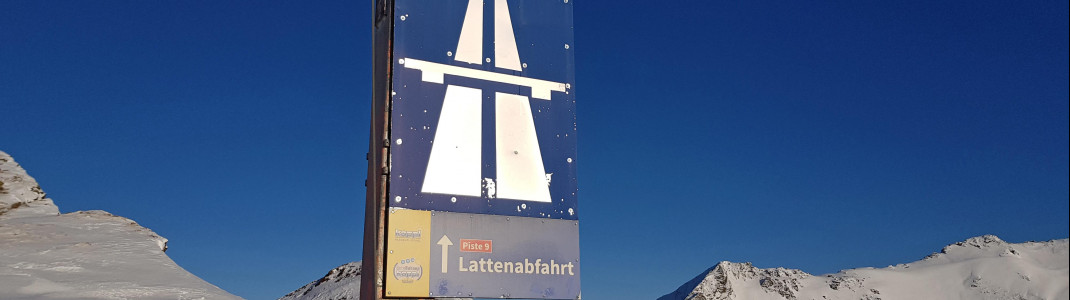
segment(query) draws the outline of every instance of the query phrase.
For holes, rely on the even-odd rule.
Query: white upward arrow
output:
[[[450,239],[445,235],[436,243],[442,246],[441,257],[441,273],[447,273],[448,267],[448,252],[449,246],[453,245]]]

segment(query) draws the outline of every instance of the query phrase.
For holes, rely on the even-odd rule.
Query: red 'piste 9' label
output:
[[[492,240],[461,239],[460,242],[460,250],[463,252],[473,252],[492,253],[493,244]]]

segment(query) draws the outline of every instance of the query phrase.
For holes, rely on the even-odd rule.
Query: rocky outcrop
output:
[[[0,220],[29,216],[44,216],[49,215],[54,216],[59,214],[58,207],[48,198],[34,178],[30,177],[22,167],[7,153],[0,151]]]

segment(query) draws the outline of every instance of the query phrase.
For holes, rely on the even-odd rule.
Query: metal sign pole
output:
[[[373,13],[373,85],[371,127],[369,149],[366,158],[368,162],[368,170],[366,182],[366,200],[360,295],[360,300],[378,300],[384,298],[384,245],[386,206],[389,170],[389,150],[390,94],[392,66],[393,10],[393,0],[376,0]]]

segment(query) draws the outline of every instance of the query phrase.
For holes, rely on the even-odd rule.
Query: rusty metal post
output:
[[[391,84],[393,39],[393,0],[376,0],[373,12],[373,67],[371,129],[368,155],[368,169],[366,185],[366,199],[360,294],[360,300],[381,300],[384,296],[384,266],[385,232],[389,170],[390,88]]]

